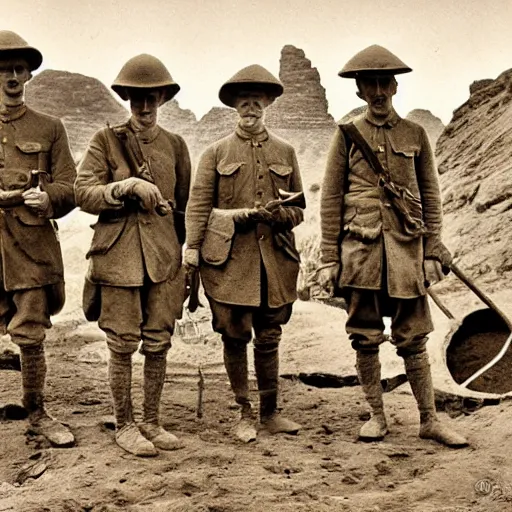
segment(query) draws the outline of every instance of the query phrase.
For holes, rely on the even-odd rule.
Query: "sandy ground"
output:
[[[106,379],[106,354],[100,330],[68,315],[58,319],[47,340],[48,365],[47,404],[50,411],[71,426],[78,443],[73,449],[51,449],[44,440],[25,435],[26,420],[0,420],[0,511],[35,512],[114,511],[181,512],[332,511],[479,512],[512,509],[512,437],[512,407],[508,401],[451,419],[444,411],[440,416],[470,438],[471,448],[452,450],[418,438],[418,415],[407,383],[384,395],[391,432],[382,443],[359,443],[355,436],[368,412],[359,386],[334,389],[310,387],[297,380],[281,379],[281,404],[287,415],[304,425],[298,436],[260,434],[257,442],[244,446],[230,436],[237,414],[221,362],[221,346],[217,337],[209,333],[207,322],[201,325],[205,332],[193,339],[186,331],[183,339],[177,339],[168,359],[168,371],[161,412],[163,425],[184,439],[184,448],[174,452],[161,452],[156,459],[140,459],[124,453],[113,441],[111,400]],[[295,374],[301,371],[320,371],[354,375],[354,358],[342,327],[345,312],[317,304],[298,302],[291,323],[286,327],[282,347],[282,374]],[[1,370],[0,405],[20,402],[20,372]],[[451,294],[447,302],[456,314],[474,308],[477,302],[466,294]],[[197,366],[201,364],[205,374],[203,417],[197,418],[198,385]],[[134,395],[137,412],[141,402],[141,356],[135,358]],[[500,304],[512,304],[511,295],[505,292],[496,296]],[[436,324],[446,329],[446,322],[435,309]],[[390,356],[389,373],[400,371]],[[29,467],[39,477],[26,478]]]

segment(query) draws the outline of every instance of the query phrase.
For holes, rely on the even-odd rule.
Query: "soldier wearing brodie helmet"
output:
[[[170,348],[175,320],[181,316],[185,284],[181,269],[181,247],[184,241],[184,213],[189,194],[190,176],[190,161],[187,147],[182,137],[164,130],[157,123],[157,108],[172,98],[180,89],[162,62],[151,55],[143,54],[131,59],[123,66],[111,88],[124,100],[129,100],[132,115],[128,121],[118,126],[104,128],[94,135],[79,166],[75,187],[77,204],[85,211],[99,216],[88,257],[90,261],[84,292],[84,310],[88,320],[96,320],[105,333],[110,354],[108,372],[116,420],[116,443],[126,451],[138,456],[155,456],[158,449],[172,450],[180,446],[179,440],[160,426],[159,419],[159,406],[165,378],[167,353]],[[135,424],[132,411],[131,390],[131,359],[138,346],[144,357],[144,408],[142,424]]]
[[[388,431],[384,410],[380,380],[379,345],[385,341],[383,317],[391,317],[392,341],[404,362],[407,376],[420,411],[420,437],[434,440],[452,447],[466,446],[467,441],[439,421],[436,415],[433,388],[426,345],[428,333],[433,330],[425,288],[443,278],[443,271],[448,271],[451,257],[441,241],[442,207],[434,159],[425,130],[413,122],[400,118],[393,108],[392,100],[397,90],[396,74],[411,72],[410,68],[385,48],[375,45],[360,52],[347,63],[339,74],[343,77],[356,79],[357,95],[368,104],[367,111],[352,123],[340,125],[332,141],[322,188],[321,211],[322,238],[321,242],[322,266],[319,272],[319,282],[332,291],[340,289],[348,304],[347,332],[357,353],[356,364],[361,385],[372,411],[371,419],[360,429],[360,439],[368,441],[381,440]]]
[[[260,418],[262,426],[272,433],[284,432],[296,433],[301,426],[278,414],[278,348],[281,336],[281,326],[289,321],[295,299],[299,257],[295,247],[292,229],[302,221],[304,203],[301,199],[293,206],[283,200],[302,195],[301,179],[294,150],[290,145],[268,132],[264,124],[264,109],[284,91],[281,82],[258,64],[240,70],[220,88],[219,97],[227,105],[238,110],[239,120],[235,132],[207,148],[201,158],[186,215],[187,237],[185,264],[189,267],[199,267],[206,294],[212,308],[214,329],[222,335],[225,366],[236,401],[241,407],[241,416],[234,435],[245,443],[255,439],[256,433],[249,396],[247,365],[247,345],[254,329],[254,360],[260,398]]]
[[[23,403],[29,414],[30,430],[42,435],[56,446],[71,446],[75,440],[69,429],[48,415],[44,406],[44,389],[46,377],[46,364],[44,348],[45,330],[51,326],[50,315],[56,314],[64,304],[63,264],[60,247],[52,221],[69,213],[74,207],[73,185],[75,168],[64,126],[59,119],[34,111],[25,104],[24,97],[25,86],[42,62],[42,54],[14,32],[3,30],[0,34],[0,263],[0,329],[10,334],[12,341],[20,346],[23,393]]]

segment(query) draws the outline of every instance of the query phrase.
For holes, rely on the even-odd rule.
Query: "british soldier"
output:
[[[94,135],[80,163],[75,188],[77,203],[82,210],[98,216],[88,257],[90,261],[84,292],[84,310],[89,320],[98,320],[99,327],[105,332],[109,351],[108,376],[114,404],[117,445],[136,456],[155,456],[158,449],[173,450],[182,445],[176,436],[162,428],[159,421],[159,408],[166,372],[166,356],[170,348],[175,320],[181,316],[185,284],[181,270],[181,255],[184,238],[184,213],[189,194],[190,176],[190,162],[188,149],[182,137],[165,130],[157,124],[157,112],[159,107],[173,98],[180,88],[162,62],[154,56],[143,54],[132,58],[123,66],[111,88],[123,99],[130,102],[131,118],[121,125],[102,129]],[[131,397],[132,355],[139,347],[144,357],[144,397],[142,422],[137,425],[134,420]]]
[[[442,218],[442,205],[435,162],[426,132],[421,126],[400,117],[393,108],[392,100],[397,91],[395,75],[410,72],[410,68],[382,46],[372,45],[350,59],[339,74],[346,78],[355,78],[359,97],[367,103],[367,110],[348,127],[342,125],[337,129],[331,144],[322,188],[321,209],[321,238],[322,267],[319,273],[320,283],[329,288],[339,288],[346,299],[348,306],[346,329],[357,355],[356,364],[361,385],[372,412],[370,420],[363,425],[359,435],[363,441],[381,440],[389,431],[384,411],[380,376],[379,345],[385,341],[383,317],[391,317],[391,339],[404,361],[406,373],[420,412],[420,437],[455,447],[466,446],[466,439],[439,421],[436,413],[433,387],[426,344],[428,335],[433,329],[425,288],[440,280],[449,268],[451,257],[441,240]],[[363,143],[357,143],[358,133]]]
[[[25,86],[42,62],[42,54],[14,32],[3,30],[0,34],[0,263],[0,318],[2,330],[10,334],[12,341],[20,346],[23,395],[23,404],[28,412],[30,430],[45,437],[55,446],[70,446],[74,444],[74,436],[68,428],[48,414],[44,405],[44,390],[47,370],[44,346],[45,332],[51,325],[50,316],[60,311],[64,303],[64,282],[62,257],[54,220],[62,217],[74,209],[73,182],[75,178],[75,167],[64,126],[59,119],[33,110],[24,103]]]
[[[209,146],[201,157],[186,214],[187,239],[184,263],[189,267],[199,267],[204,288],[212,310],[214,330],[222,335],[225,366],[236,402],[241,406],[241,416],[235,430],[235,436],[245,442],[255,440],[257,434],[249,394],[247,362],[247,345],[253,339],[255,369],[259,393],[260,424],[272,434],[280,432],[297,433],[301,426],[278,413],[279,346],[283,325],[289,321],[296,298],[296,283],[299,266],[299,257],[294,242],[293,228],[303,221],[303,203],[293,206],[276,205],[282,197],[302,191],[301,179],[294,148],[268,131],[264,123],[264,110],[284,91],[280,81],[260,65],[252,65],[239,71],[221,87],[219,95],[221,101],[238,112],[239,118],[235,132]]]

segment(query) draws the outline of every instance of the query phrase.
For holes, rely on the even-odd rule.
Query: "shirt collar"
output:
[[[261,132],[256,134],[252,134],[244,129],[238,124],[237,125],[235,131],[238,137],[246,141],[251,141],[252,143],[257,145],[262,142],[268,139],[268,133],[266,129]]]
[[[371,113],[368,108],[365,113],[365,117],[366,121],[375,126],[380,127],[391,128],[395,126],[401,118],[393,108],[388,117],[384,119],[380,119],[373,117]]]
[[[160,127],[156,124],[152,127],[148,129],[142,129],[135,123],[131,117],[129,123],[133,131],[136,135],[139,140],[145,143],[150,143],[154,141],[158,135],[160,131]]]
[[[2,123],[6,123],[14,121],[22,117],[26,112],[27,108],[24,103],[16,107],[11,108],[7,108],[5,112],[0,112],[0,120]]]

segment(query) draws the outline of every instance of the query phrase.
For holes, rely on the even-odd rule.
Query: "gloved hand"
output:
[[[197,268],[199,265],[199,257],[200,253],[199,249],[187,248],[186,248],[184,253],[183,264],[187,269],[190,268]]]
[[[263,207],[259,207],[257,208],[253,208],[250,214],[251,219],[256,223],[260,223],[273,224],[274,220],[273,212],[270,211]]]
[[[339,277],[340,265],[336,263],[329,263],[320,266],[317,270],[316,275],[317,280],[318,284],[332,296],[334,293],[335,286]]]
[[[303,221],[304,217],[303,210],[297,207],[287,207],[279,206],[272,210],[273,224],[285,230],[292,229]]]
[[[27,190],[22,193],[22,197],[24,201],[25,206],[31,209],[40,216],[45,217],[51,217],[53,211],[49,197],[48,193],[41,190],[39,186],[35,188],[31,188]]]
[[[254,224],[258,222],[265,222],[265,219],[271,220],[272,214],[263,208],[241,208],[239,209],[232,210],[232,217],[234,222],[239,226],[246,227]]]
[[[425,259],[423,264],[426,284],[426,286],[431,286],[444,279],[443,266],[438,260],[434,259]]]
[[[140,200],[142,208],[149,211],[153,210],[159,205],[165,203],[160,191],[156,185],[140,178],[131,177],[124,180],[118,181],[111,184],[111,192],[114,199],[120,199],[128,197],[136,197]]]

